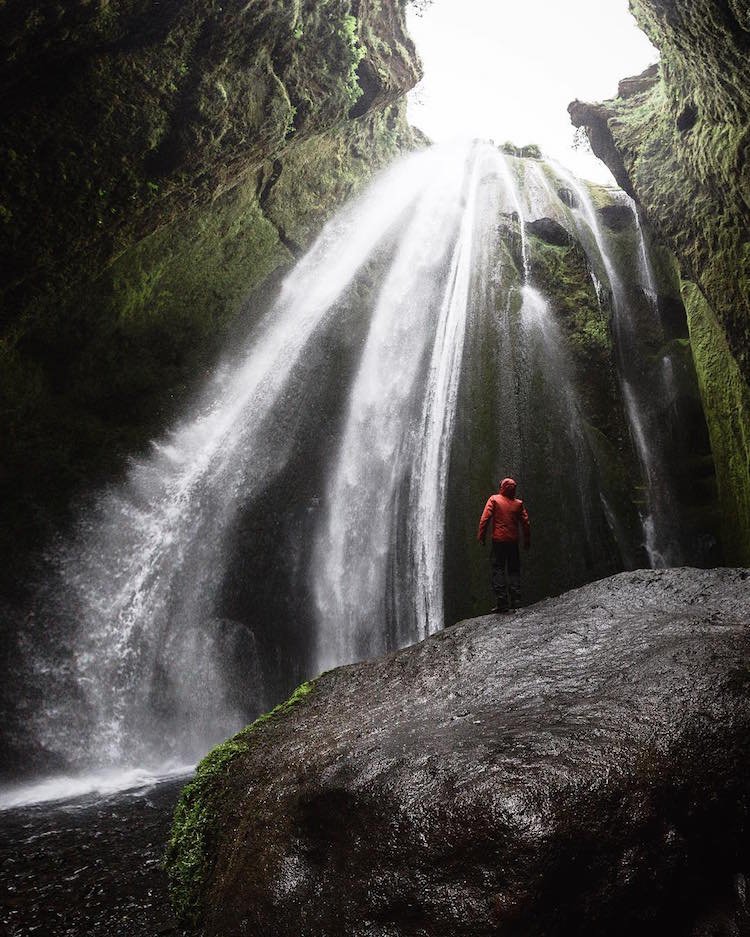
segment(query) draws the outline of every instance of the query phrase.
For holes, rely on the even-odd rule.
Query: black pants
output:
[[[518,608],[521,600],[520,585],[520,559],[519,546],[517,542],[506,542],[492,540],[490,559],[491,569],[491,586],[497,600],[497,606],[503,609]]]

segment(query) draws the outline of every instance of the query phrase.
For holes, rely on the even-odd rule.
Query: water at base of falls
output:
[[[556,195],[553,170],[539,163],[531,170],[487,144],[433,148],[408,157],[381,175],[364,195],[338,213],[284,283],[275,302],[249,336],[245,349],[226,359],[183,420],[131,468],[125,483],[102,492],[81,518],[76,535],[58,549],[36,613],[42,630],[27,641],[27,681],[37,690],[30,742],[56,757],[83,782],[94,771],[168,773],[168,766],[190,764],[304,679],[324,669],[411,643],[445,626],[445,569],[465,570],[445,532],[456,527],[449,514],[458,503],[473,525],[485,499],[502,474],[517,474],[533,515],[553,477],[559,492],[559,516],[539,515],[539,555],[529,559],[530,595],[545,595],[545,561],[566,568],[557,588],[621,567],[629,550],[627,523],[603,473],[574,383],[574,368],[540,285],[531,283],[526,222],[542,216],[559,218],[572,234],[587,222]],[[599,231],[588,238],[588,253],[607,251]],[[600,258],[593,265],[601,282],[613,271]],[[490,457],[468,456],[463,441]]]
[[[145,768],[110,768],[84,774],[52,776],[35,782],[12,785],[0,789],[0,811],[49,802],[66,802],[80,800],[84,798],[100,798],[126,791],[146,790],[170,778],[188,777],[193,772],[194,764],[179,765],[166,763],[159,766],[159,771],[152,772]]]

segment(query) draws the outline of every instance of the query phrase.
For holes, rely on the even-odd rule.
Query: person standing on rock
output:
[[[490,564],[491,568],[491,585],[497,601],[493,612],[504,613],[520,606],[520,564],[519,543],[520,533],[523,533],[524,549],[528,550],[530,546],[530,524],[528,514],[522,500],[515,499],[517,483],[511,478],[504,478],[500,484],[499,493],[490,495],[480,519],[477,539],[484,546],[488,523],[492,523]]]

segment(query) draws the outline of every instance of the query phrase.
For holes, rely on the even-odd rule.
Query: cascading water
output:
[[[581,416],[581,406],[575,388],[572,365],[560,327],[551,315],[548,304],[540,290],[529,283],[530,267],[525,233],[522,240],[523,274],[521,317],[526,332],[536,337],[538,346],[532,369],[540,371],[550,370],[555,376],[554,391],[561,406],[559,420],[567,429],[567,437],[575,456],[573,464],[579,504],[585,521],[585,531],[591,531],[595,525],[594,517],[598,509],[594,502],[601,486],[593,470],[592,456],[588,448]],[[517,207],[522,232],[526,231],[527,220],[542,217],[551,207],[556,221],[565,219],[564,205],[550,190],[546,176],[537,164],[531,164],[530,171],[524,171],[522,192],[511,173],[509,179],[514,191],[514,203]]]
[[[179,761],[193,761],[207,746],[243,724],[246,711],[266,707],[262,686],[247,686],[244,706],[233,705],[222,675],[223,658],[252,648],[254,636],[242,627],[216,621],[217,592],[224,576],[226,540],[240,506],[258,496],[288,456],[294,441],[279,430],[273,411],[311,337],[385,236],[410,212],[426,161],[413,158],[382,178],[364,198],[336,217],[284,284],[279,297],[250,340],[244,357],[220,368],[191,415],[162,442],[154,444],[151,456],[135,464],[123,486],[104,493],[81,522],[77,537],[59,551],[50,615],[77,623],[68,662],[79,697],[62,706],[55,703],[37,715],[37,742],[53,751],[62,748],[82,764],[159,764],[170,754]],[[36,658],[36,670],[43,675],[50,668],[45,660]],[[259,668],[251,661],[249,679]]]
[[[421,191],[413,220],[400,238],[392,267],[387,273],[375,307],[369,334],[349,398],[348,413],[333,478],[328,491],[326,517],[317,542],[312,566],[319,621],[317,660],[319,669],[378,653],[388,642],[387,630],[373,622],[385,623],[389,571],[407,468],[419,443],[417,431],[420,402],[416,398],[425,378],[425,363],[434,329],[434,309],[442,304],[444,269],[452,251],[457,256],[463,248],[460,237],[455,248],[456,228],[461,222],[461,203],[466,197],[463,174],[450,165],[448,174],[435,178]],[[408,630],[403,626],[396,641],[406,643]]]
[[[46,699],[33,720],[34,743],[60,755],[68,767],[164,767],[166,762],[189,763],[277,699],[298,680],[330,667],[415,641],[441,628],[452,616],[483,608],[485,558],[464,555],[484,500],[504,474],[517,474],[535,525],[535,548],[526,566],[527,597],[537,597],[622,567],[628,552],[628,518],[603,462],[601,438],[588,424],[566,335],[534,275],[535,246],[527,228],[537,219],[553,218],[579,236],[590,262],[585,289],[609,282],[617,318],[626,314],[622,286],[586,191],[566,173],[505,155],[486,144],[433,148],[409,157],[380,176],[364,196],[341,211],[287,279],[271,309],[251,333],[243,352],[225,361],[184,420],[129,470],[125,483],[102,493],[81,519],[76,536],[56,552],[55,573],[40,603],[39,618],[69,636],[49,653],[30,645],[28,678]],[[574,191],[580,208],[572,210],[549,182],[562,180]],[[634,422],[638,452],[649,452],[650,442]],[[623,381],[625,404],[631,418],[638,409]]]
[[[644,368],[639,353],[634,321],[628,305],[623,277],[620,273],[590,195],[583,185],[558,164],[554,164],[555,173],[575,194],[577,205],[572,210],[579,232],[585,226],[593,240],[611,292],[615,346],[622,397],[644,477],[644,509],[641,514],[645,545],[651,566],[680,565],[684,560],[678,514],[672,496],[670,483],[657,428],[648,417],[648,397],[651,390],[644,378]],[[656,286],[639,220],[632,201],[621,193],[633,212],[638,244],[637,266],[643,281],[640,285],[654,312],[656,304]]]
[[[470,151],[463,166],[452,166],[449,180],[430,179],[412,226],[407,230],[379,297],[361,364],[350,395],[350,405],[334,478],[329,490],[327,512],[312,566],[319,617],[318,662],[320,668],[378,653],[389,646],[407,643],[442,628],[442,561],[446,481],[477,227],[477,194],[479,177],[496,154],[489,148]]]

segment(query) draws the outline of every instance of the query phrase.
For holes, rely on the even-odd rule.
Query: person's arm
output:
[[[477,540],[484,545],[487,525],[493,513],[493,504],[491,496],[487,502],[483,512],[481,516],[478,531]]]
[[[528,550],[530,547],[530,523],[528,513],[526,509],[522,504],[520,515],[520,521],[523,533],[524,549]]]

